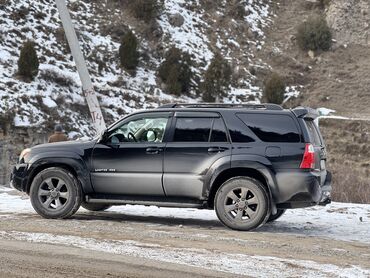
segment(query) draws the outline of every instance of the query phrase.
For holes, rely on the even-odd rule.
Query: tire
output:
[[[272,222],[276,220],[282,216],[285,212],[287,210],[283,209],[278,209],[276,214],[274,215],[271,214],[267,221],[268,222]]]
[[[254,229],[264,224],[270,215],[270,209],[269,198],[265,188],[259,181],[248,177],[235,177],[225,182],[218,190],[215,197],[215,208],[217,216],[224,225],[232,229],[246,231]]]
[[[31,185],[30,194],[31,203],[36,212],[43,217],[50,219],[68,218],[75,214],[81,205],[82,197],[82,191],[79,183],[75,177],[68,171],[64,169],[55,167],[51,167],[44,170],[37,174]]]
[[[104,211],[110,208],[111,206],[112,205],[101,204],[85,203],[84,202],[80,205],[87,210],[96,212],[100,211]]]

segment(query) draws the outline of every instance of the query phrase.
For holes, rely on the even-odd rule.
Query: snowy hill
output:
[[[68,2],[82,48],[108,124],[137,109],[154,107],[160,103],[179,101],[187,102],[201,100],[195,89],[189,97],[176,98],[162,90],[161,83],[157,76],[157,71],[166,49],[174,45],[191,55],[194,63],[193,70],[198,81],[202,79],[202,74],[216,51],[220,51],[233,67],[233,81],[229,96],[223,101],[244,101],[249,100],[260,101],[261,89],[252,71],[269,68],[263,62],[255,58],[254,52],[264,46],[264,29],[272,20],[272,13],[267,0],[242,1],[243,16],[235,19],[231,12],[234,7],[225,1],[208,2],[204,1],[165,0],[160,14],[150,26],[136,19],[126,11],[119,1],[94,1],[81,0]],[[70,131],[70,135],[76,134],[87,135],[93,133],[89,127],[89,115],[85,101],[81,93],[80,83],[71,55],[68,51],[56,6],[45,0],[11,0],[0,2],[0,116],[10,115],[15,126],[33,126],[50,128],[54,122],[60,121],[66,124],[66,129]],[[120,69],[118,53],[121,32],[131,29],[139,38],[141,58],[135,77]],[[40,72],[36,79],[29,83],[17,79],[17,62],[22,44],[29,39],[35,41],[40,63]],[[171,21],[173,15],[181,16],[183,23],[175,27]],[[155,29],[156,36],[148,35],[148,28]]]

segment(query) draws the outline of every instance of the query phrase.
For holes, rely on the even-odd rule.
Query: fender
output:
[[[271,192],[273,199],[275,199],[275,196],[278,196],[279,192],[274,171],[271,162],[267,158],[262,156],[249,154],[245,154],[235,155],[233,154],[231,159],[230,168],[249,168],[254,169],[260,172],[264,177]],[[217,176],[215,176],[212,182],[217,178]]]
[[[77,176],[76,178],[81,182],[82,189],[85,193],[89,193],[93,192],[93,190],[90,179],[89,170],[83,158],[78,154],[74,152],[69,151],[53,150],[35,154],[29,161],[28,172],[27,176],[32,177],[38,172],[40,168],[46,168],[47,165],[54,166],[63,165],[74,170]],[[28,181],[28,186],[30,186],[31,180]]]
[[[208,198],[211,188],[217,176],[225,170],[230,169],[231,165],[231,155],[229,155],[220,158],[214,162],[210,168],[205,176],[204,181],[203,192],[202,196],[205,198]]]

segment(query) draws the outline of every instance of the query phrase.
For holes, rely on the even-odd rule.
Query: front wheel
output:
[[[50,218],[54,219],[71,217],[80,207],[82,194],[80,185],[74,176],[68,171],[64,169],[55,167],[51,167],[44,170],[37,174],[31,185],[30,194],[31,203],[36,212],[44,218]]]
[[[263,185],[257,180],[247,177],[236,177],[225,182],[219,189],[216,194],[215,201],[215,208],[217,216],[224,225],[232,229],[246,231],[254,229],[265,223],[270,213],[269,199],[266,191]]]

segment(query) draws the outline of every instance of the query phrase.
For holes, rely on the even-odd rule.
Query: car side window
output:
[[[134,143],[148,143],[146,142],[158,143],[163,142],[163,140],[167,124],[168,124],[168,117],[144,117],[142,118],[136,119],[125,123],[120,126],[114,130],[110,132],[108,138],[108,142],[116,144],[119,143],[129,142]]]
[[[174,138],[173,142],[209,142],[210,135],[213,119],[214,118],[177,118],[176,122]]]
[[[222,119],[220,118],[215,118],[213,124],[210,142],[228,142],[225,125]]]
[[[239,114],[237,115],[255,134],[259,139],[265,142],[282,142],[291,143],[300,142],[300,134],[298,129],[294,121],[291,117],[286,115],[260,114],[251,113],[249,114]]]

